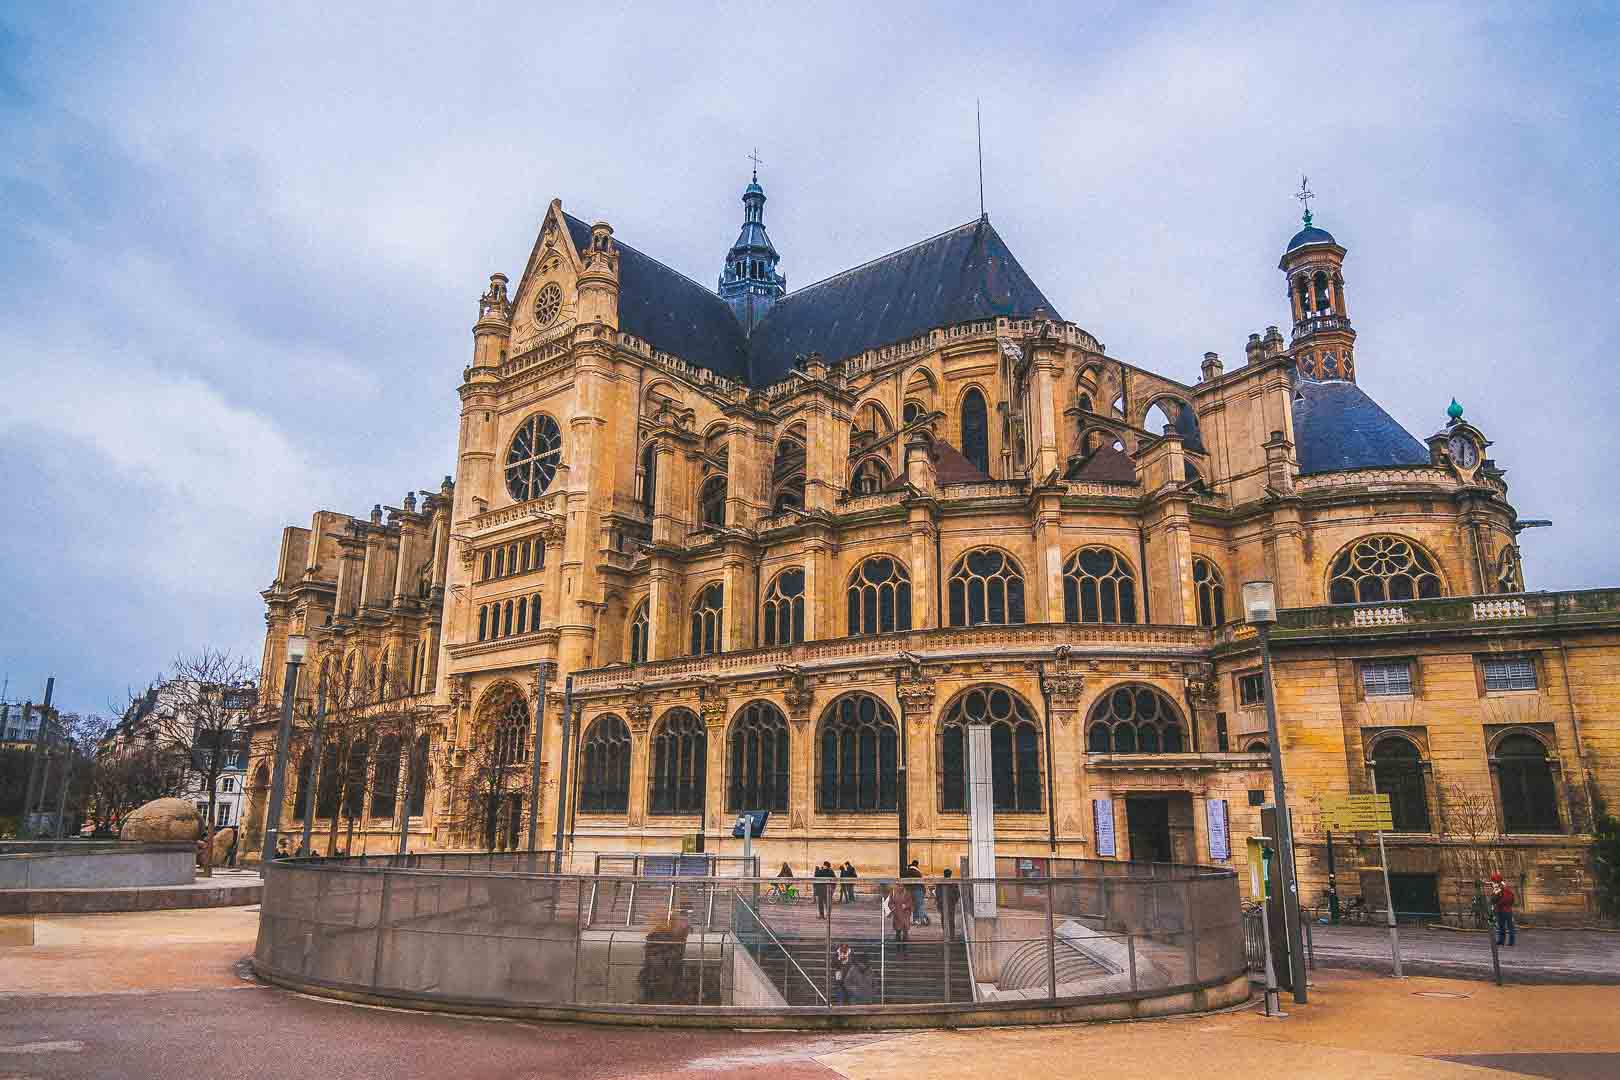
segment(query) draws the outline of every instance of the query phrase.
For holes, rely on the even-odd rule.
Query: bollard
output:
[[[1495,984],[1500,988],[1503,984],[1503,980],[1501,968],[1499,947],[1494,929],[1487,931],[1491,949],[1491,958]]]

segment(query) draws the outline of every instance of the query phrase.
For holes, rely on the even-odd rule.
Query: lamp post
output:
[[[1277,823],[1277,848],[1280,856],[1281,890],[1285,934],[1287,939],[1291,980],[1295,1003],[1307,1004],[1307,994],[1298,891],[1294,857],[1291,819],[1287,808],[1269,641],[1269,633],[1276,620],[1274,584],[1268,580],[1245,582],[1242,590],[1246,622],[1255,628],[1259,638],[1262,663],[1270,764]]]
[[[293,708],[299,670],[308,649],[308,638],[294,635],[287,638],[287,658],[280,718],[278,728],[264,843],[261,855],[262,863],[268,865],[275,857],[285,785],[286,763],[290,739]]]

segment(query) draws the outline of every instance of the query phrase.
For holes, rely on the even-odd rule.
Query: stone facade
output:
[[[758,851],[767,868],[849,858],[866,873],[894,869],[898,857],[951,867],[966,850],[961,724],[995,725],[999,852],[1026,858],[1097,856],[1099,806],[1113,813],[1116,857],[1211,862],[1212,804],[1223,800],[1236,861],[1270,790],[1255,635],[1240,623],[1242,582],[1271,579],[1283,617],[1273,637],[1283,748],[1308,900],[1326,885],[1325,845],[1312,810],[1320,795],[1370,791],[1379,741],[1401,737],[1416,751],[1430,827],[1390,837],[1391,859],[1417,894],[1432,886],[1448,905],[1472,888],[1463,846],[1520,875],[1530,912],[1585,917],[1593,808],[1616,792],[1620,728],[1603,708],[1620,687],[1617,594],[1524,594],[1507,485],[1482,433],[1454,414],[1423,444],[1360,393],[1342,271],[1345,249],[1309,223],[1284,254],[1294,334],[1254,334],[1233,369],[1208,352],[1193,382],[1179,382],[1112,355],[1090,332],[1044,309],[983,312],[837,356],[809,341],[781,379],[725,375],[671,344],[692,339],[646,315],[649,259],[551,204],[515,290],[497,273],[480,300],[471,361],[462,373],[456,472],[436,493],[364,522],[323,510],[308,530],[289,528],[268,602],[264,687],[280,686],[286,635],[311,636],[309,670],[377,669],[378,711],[408,698],[429,741],[430,793],[408,827],[412,847],[527,843],[531,764],[539,768],[541,848],[560,833],[572,852],[672,852],[693,832],[730,855],[733,812],[765,805],[776,812]],[[1507,833],[1496,750],[1515,732],[1546,748],[1559,802],[1555,832]],[[498,819],[468,827],[469,776],[482,760],[512,770]],[[746,349],[838,287],[836,279],[774,300]],[[352,849],[389,850],[401,810],[362,817]],[[1529,660],[1533,689],[1487,689],[1486,659]],[[273,727],[257,730],[248,846],[261,814]],[[1340,891],[1359,891],[1367,837],[1337,845]],[[943,236],[999,244],[986,219]],[[1507,765],[1521,795],[1528,765]],[[671,320],[691,329],[673,292]]]

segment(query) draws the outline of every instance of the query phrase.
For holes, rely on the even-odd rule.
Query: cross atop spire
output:
[[[757,170],[759,165],[763,163],[762,159],[758,155],[756,146],[751,153],[747,157],[753,164],[753,180],[757,182]]]
[[[1312,226],[1312,216],[1309,206],[1309,201],[1317,196],[1308,188],[1308,177],[1302,174],[1301,189],[1293,196],[1299,200],[1304,208],[1302,218],[1304,225],[1308,228]]]

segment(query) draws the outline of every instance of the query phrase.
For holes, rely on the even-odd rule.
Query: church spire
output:
[[[757,168],[761,162],[756,152],[748,156],[754,165],[751,180],[743,192],[744,220],[738,238],[728,253],[718,286],[719,295],[726,301],[747,333],[762,320],[774,302],[786,293],[787,278],[778,272],[779,255],[770,240],[763,221],[765,194],[758,181]]]

